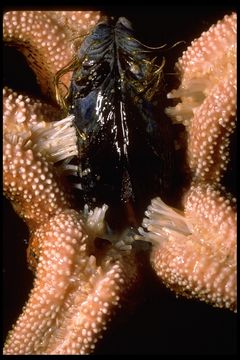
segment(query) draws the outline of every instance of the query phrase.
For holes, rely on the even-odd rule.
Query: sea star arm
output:
[[[192,172],[195,181],[214,182],[220,182],[223,174],[226,169],[229,158],[228,150],[229,146],[229,139],[235,128],[236,123],[236,19],[235,13],[226,17],[201,35],[198,39],[194,40],[178,61],[176,66],[181,82],[179,88],[171,91],[168,96],[173,99],[176,98],[182,100],[174,107],[167,108],[166,111],[174,120],[185,125],[188,136],[188,144],[187,148],[188,156],[188,163]]]
[[[184,206],[184,213],[175,211],[162,202],[160,198],[154,199],[148,209],[144,225],[149,231],[146,236],[153,245],[151,256],[151,263],[157,274],[166,285],[177,293],[192,298],[196,298],[219,307],[225,307],[236,311],[236,218],[235,205],[230,196],[222,196],[221,191],[207,184],[196,185],[192,186],[185,197]]]
[[[187,149],[189,166],[192,172],[192,183],[190,189],[185,193],[183,204],[184,211],[180,213],[170,208],[159,199],[154,199],[147,212],[143,224],[150,232],[143,235],[154,244],[151,259],[151,263],[156,272],[166,285],[178,293],[190,297],[194,297],[220,307],[236,310],[236,212],[235,199],[222,188],[220,182],[229,161],[228,149],[231,135],[235,127],[236,103],[236,14],[231,14],[214,25],[198,39],[194,40],[177,64],[177,68],[180,75],[181,83],[178,89],[171,92],[168,98],[178,98],[182,100],[175,107],[167,109],[167,113],[173,117],[174,121],[183,123],[186,127],[188,140]]]
[[[81,215],[71,208],[71,200],[65,187],[49,158],[39,151],[39,146],[33,144],[31,140],[36,131],[37,125],[45,124],[44,119],[52,112],[53,108],[24,96],[5,88],[4,93],[4,139],[3,148],[4,190],[5,194],[11,201],[16,211],[27,223],[30,231],[29,260],[30,265],[35,271],[34,285],[23,311],[7,338],[4,349],[4,354],[86,354],[91,353],[117,308],[122,304],[126,295],[134,286],[139,276],[135,259],[129,251],[117,251],[110,245],[99,251],[95,248],[94,239],[88,233],[87,224],[83,222]]]

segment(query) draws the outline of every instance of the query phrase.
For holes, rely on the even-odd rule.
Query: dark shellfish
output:
[[[116,21],[106,18],[97,24],[93,31],[84,39],[72,63],[73,74],[68,96],[65,103],[68,109],[68,113],[73,114],[75,118],[74,122],[78,133],[78,141],[79,157],[77,162],[78,168],[80,195],[84,202],[93,207],[105,203],[114,209],[129,206],[135,210],[136,218],[141,218],[144,209],[154,196],[164,194],[169,187],[171,171],[171,160],[172,144],[171,133],[166,119],[157,119],[154,108],[153,103],[159,93],[163,65],[157,66],[150,50],[134,38],[132,29],[128,20],[122,17]]]

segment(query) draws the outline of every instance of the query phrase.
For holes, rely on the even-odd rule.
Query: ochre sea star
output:
[[[4,183],[6,194],[14,203],[14,208],[25,220],[29,225],[31,238],[30,259],[36,258],[36,263],[31,264],[33,268],[37,266],[35,283],[28,303],[5,347],[6,353],[53,353],[89,353],[93,351],[94,345],[119,302],[124,304],[126,293],[139,276],[139,270],[134,254],[122,254],[113,249],[106,249],[95,257],[93,253],[91,235],[88,243],[84,234],[86,230],[80,215],[71,209],[71,200],[66,189],[49,159],[48,154],[42,154],[38,146],[33,147],[37,134],[36,125],[59,119],[59,110],[26,97],[5,89],[5,107],[4,111],[6,131],[4,136],[5,174]],[[191,94],[196,92],[190,75],[195,72],[185,64],[195,57],[190,48],[178,67],[182,74],[182,83],[187,82],[185,93],[180,87],[179,93],[172,92],[172,96],[181,97],[183,106],[169,111],[173,117],[182,116],[186,123],[189,139],[188,151],[190,155],[189,163],[193,174],[193,182],[191,190],[185,196],[185,219],[182,214],[180,221],[187,224],[194,235],[188,238],[188,247],[185,238],[178,233],[178,224],[174,219],[175,233],[162,226],[166,239],[156,237],[164,251],[159,251],[159,247],[155,246],[151,256],[153,266],[162,279],[171,287],[177,291],[209,300],[217,305],[235,308],[235,250],[236,230],[234,204],[230,207],[232,199],[227,200],[220,196],[219,182],[228,158],[223,159],[222,152],[228,147],[229,131],[216,131],[222,146],[215,146],[219,154],[212,167],[212,159],[206,156],[207,162],[203,167],[201,158],[194,156],[195,142],[190,140],[198,119],[206,118],[201,114],[208,111],[207,102],[211,100],[211,89],[204,83],[199,91],[206,96],[205,107],[201,104],[187,106],[190,112],[194,110],[196,121],[191,121],[192,115],[185,117],[184,107],[189,98],[196,100]],[[51,76],[69,60],[72,54],[69,49],[69,58],[55,59],[58,66],[54,68],[47,60],[49,53],[48,46],[52,44],[58,48],[57,41],[62,45],[63,39],[58,39],[58,25],[66,30],[66,37],[74,34],[74,16],[77,21],[86,19],[94,25],[98,14],[79,13],[75,12],[70,14],[41,12],[28,14],[17,12],[5,14],[6,32],[6,41],[12,41],[24,46],[24,53],[33,54],[34,60],[42,64],[40,72],[34,65],[43,93],[53,96]],[[234,54],[235,38],[233,37],[236,19],[233,14],[218,25],[217,30],[221,26],[225,35],[230,37],[232,46],[230,53],[232,64],[224,74],[220,82],[218,74],[216,84],[226,92],[226,106],[222,102],[224,115],[221,119],[221,127],[229,121],[228,129],[232,130],[232,119],[235,109],[235,72]],[[39,44],[30,42],[35,38],[29,35],[35,15],[44,23],[47,29],[43,35],[48,36],[48,29],[55,29],[47,42],[43,42],[41,36]],[[162,219],[156,213],[160,205],[155,203],[149,210],[146,226],[151,230],[146,239],[156,241],[155,228]],[[22,24],[22,32],[13,35],[12,25],[16,22]],[[220,257],[216,259],[216,263],[209,261],[217,249]],[[206,82],[213,84],[214,73],[206,76]],[[38,323],[34,315],[40,311],[44,313],[44,319],[40,315]],[[213,270],[209,277],[204,276],[205,268]],[[202,152],[207,151],[212,154],[211,142]],[[229,281],[227,287],[222,291],[223,281]],[[210,65],[216,66],[210,52]],[[217,228],[219,221],[223,223],[222,229]],[[199,139],[200,145],[208,138]],[[55,323],[56,329],[48,331]],[[28,18],[28,30],[24,25]],[[178,238],[177,247],[173,236]],[[28,326],[21,337],[27,321]],[[212,245],[212,236],[217,238]],[[206,44],[212,44],[207,37]],[[216,212],[219,220],[215,223]],[[228,87],[225,80],[230,80]],[[203,237],[204,241],[196,242]],[[207,216],[204,207],[208,209]],[[209,223],[212,229],[209,233]],[[216,271],[220,277],[215,277]],[[191,48],[196,49],[198,44]],[[216,126],[219,122],[217,117]]]

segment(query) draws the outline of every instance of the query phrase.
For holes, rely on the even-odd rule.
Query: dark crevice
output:
[[[3,85],[7,86],[15,91],[25,94],[27,94],[37,98],[41,98],[42,96],[40,88],[37,82],[36,76],[33,71],[29,66],[24,56],[19,50],[12,46],[5,44],[3,47]]]

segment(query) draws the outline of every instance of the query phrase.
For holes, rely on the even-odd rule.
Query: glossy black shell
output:
[[[74,71],[72,78],[69,99],[69,112],[75,115],[75,125],[79,134],[78,139],[79,157],[78,161],[79,173],[79,180],[82,190],[80,195],[84,202],[93,207],[105,203],[114,208],[131,203],[140,217],[152,197],[164,194],[169,188],[171,173],[171,159],[172,145],[171,132],[165,118],[157,119],[152,103],[156,94],[161,87],[161,73],[150,57],[150,52],[139,42],[134,38],[130,23],[124,18],[119,18],[117,22],[108,19],[99,23],[88,37],[84,39],[78,52],[79,67]]]

